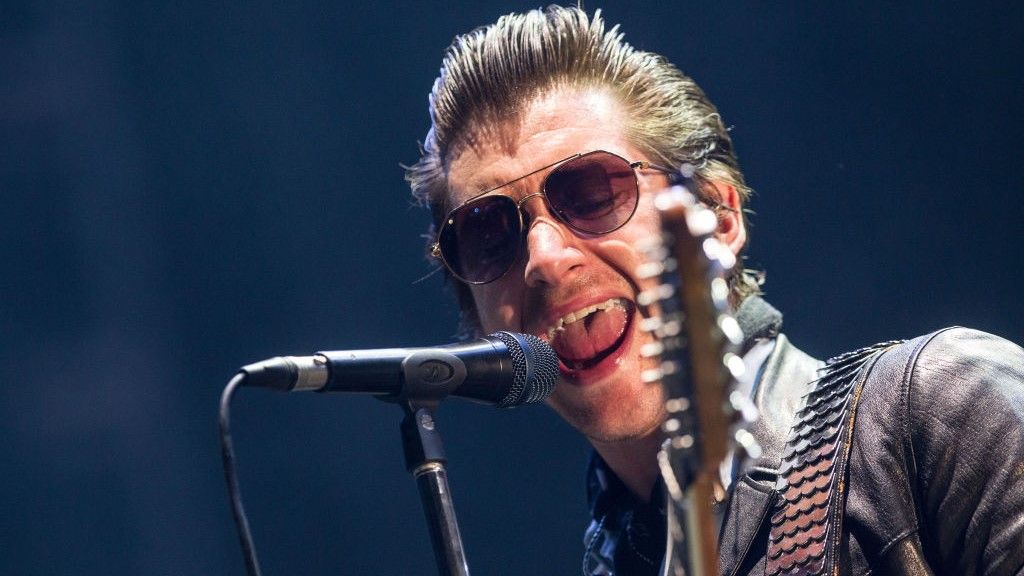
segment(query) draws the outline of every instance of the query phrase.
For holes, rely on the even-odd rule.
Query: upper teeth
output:
[[[625,302],[620,298],[611,298],[606,301],[585,307],[579,310],[570,313],[558,319],[555,325],[548,329],[547,334],[549,340],[554,338],[557,333],[565,330],[566,326],[584,318],[589,315],[599,310],[607,310],[613,308],[625,309]]]

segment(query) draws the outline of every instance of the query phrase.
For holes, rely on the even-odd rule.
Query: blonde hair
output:
[[[744,203],[751,193],[744,181],[728,132],[716,109],[696,83],[661,56],[636,49],[624,41],[617,25],[606,31],[599,9],[592,17],[577,7],[551,6],[545,9],[503,16],[497,22],[455,38],[445,54],[440,72],[429,96],[431,127],[422,146],[420,159],[405,172],[414,197],[432,210],[434,228],[444,216],[448,187],[446,162],[451,151],[470,130],[517,118],[534,99],[548,91],[561,88],[602,89],[616,97],[627,116],[627,138],[654,162],[675,167],[687,162],[697,166],[696,177],[702,182],[719,181],[734,185]],[[471,297],[465,285],[455,283],[463,310],[464,328],[473,329],[476,319]],[[740,275],[733,288],[739,299],[758,290]]]

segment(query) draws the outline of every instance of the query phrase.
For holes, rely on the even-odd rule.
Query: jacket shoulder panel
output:
[[[954,573],[1017,573],[1024,565],[1024,496],[1024,349],[985,332],[952,327],[907,342],[882,356],[865,382],[850,458],[850,488],[847,511],[852,539],[851,547],[871,565],[885,566],[886,557],[907,538],[919,543],[929,564]]]
[[[958,573],[1010,574],[1024,571],[1024,460],[1024,348],[986,332],[962,328],[943,330],[923,345],[908,375],[909,440],[917,470],[917,487],[922,515],[922,543],[925,554],[939,565],[956,567]]]

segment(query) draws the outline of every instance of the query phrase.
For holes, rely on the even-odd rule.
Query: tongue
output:
[[[606,310],[599,310],[582,319],[565,326],[563,331],[556,333],[551,344],[557,355],[564,360],[578,362],[592,359],[614,346],[626,328],[628,317],[626,311],[617,305]]]

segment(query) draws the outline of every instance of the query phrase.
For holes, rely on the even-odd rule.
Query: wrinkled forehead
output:
[[[479,193],[542,169],[571,155],[598,149],[604,149],[629,157],[630,151],[624,130],[626,116],[617,98],[605,90],[563,88],[540,93],[517,111],[499,115],[482,115],[467,124],[448,148],[445,157],[447,188],[446,206],[452,207]]]

